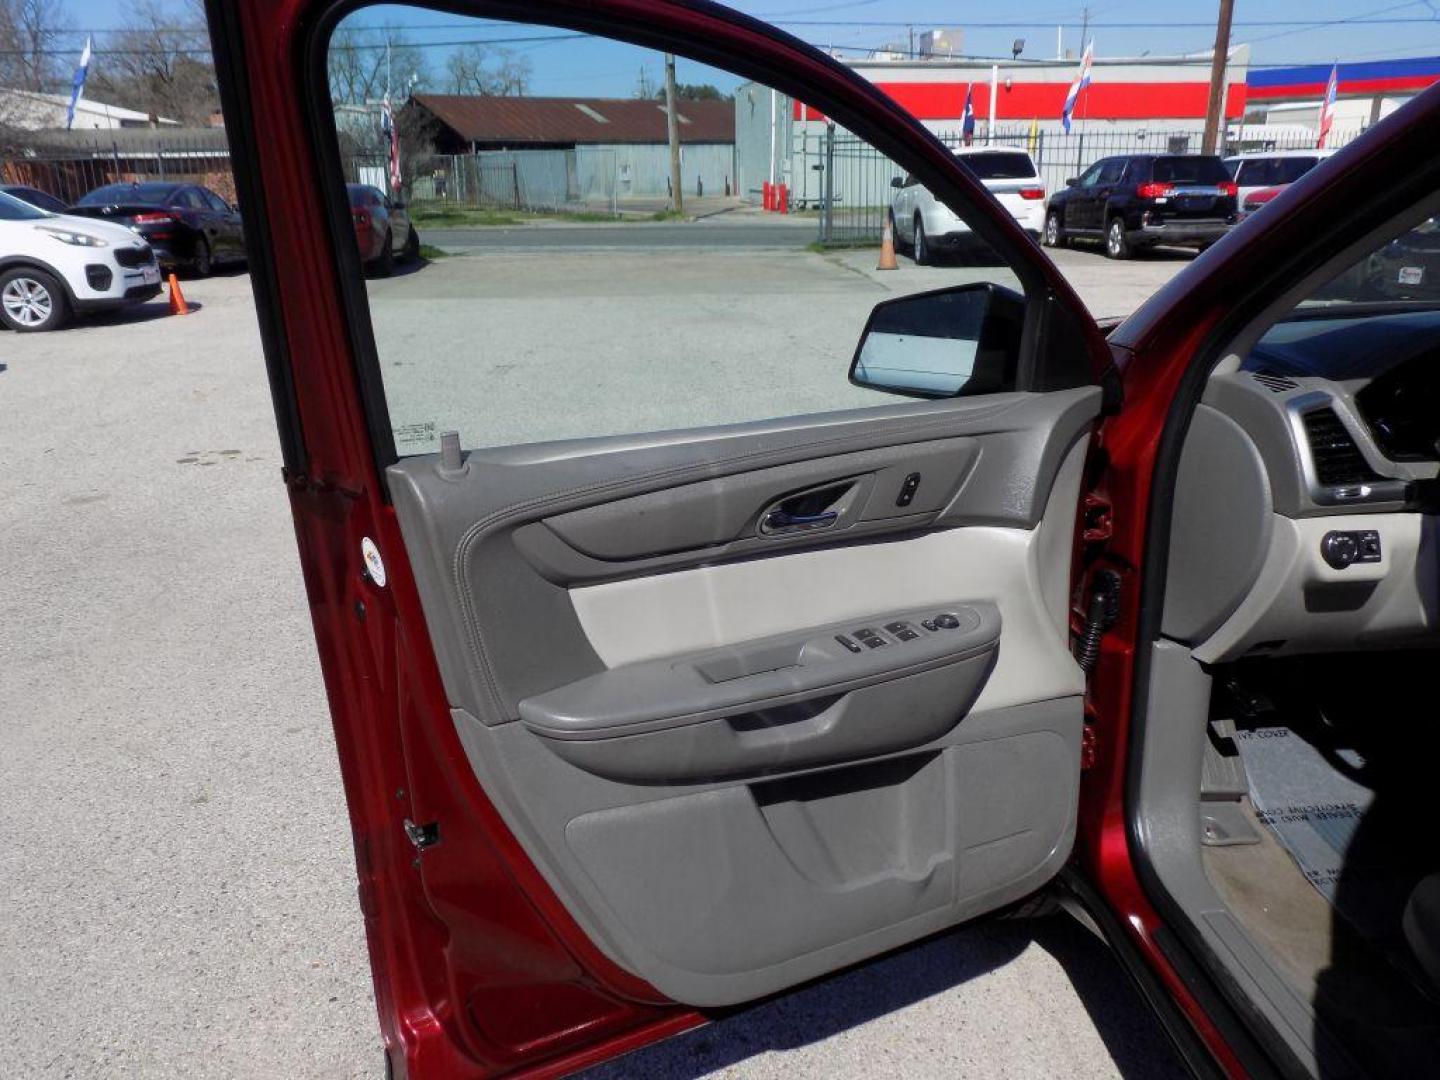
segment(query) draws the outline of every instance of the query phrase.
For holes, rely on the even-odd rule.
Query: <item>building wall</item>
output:
[[[598,144],[576,147],[582,163],[588,154],[593,160],[593,168],[603,168],[607,156],[613,163],[617,199],[666,197],[669,192],[669,144]],[[735,144],[681,144],[681,181],[684,195],[694,196],[702,183],[705,195],[723,195],[727,182],[734,186],[736,150]]]

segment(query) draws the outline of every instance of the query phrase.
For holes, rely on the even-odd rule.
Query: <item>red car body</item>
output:
[[[209,12],[235,158],[251,163],[244,195],[259,268],[255,284],[301,557],[346,790],[381,1027],[394,1076],[561,1075],[704,1022],[700,1012],[672,1002],[606,957],[562,906],[463,762],[449,707],[394,511],[381,491],[337,266],[355,257],[332,242],[355,227],[328,203],[306,99],[308,31],[322,5],[304,0],[210,0]],[[1115,570],[1124,582],[1119,620],[1104,640],[1086,703],[1094,734],[1093,764],[1082,773],[1075,868],[1102,924],[1158,1007],[1172,1009],[1226,1075],[1244,1076],[1253,1047],[1234,1013],[1185,959],[1184,942],[1155,901],[1126,810],[1131,757],[1144,720],[1136,698],[1138,645],[1157,616],[1146,608],[1146,579],[1156,572],[1155,510],[1166,503],[1188,405],[1198,398],[1205,353],[1255,312],[1266,290],[1275,291],[1380,178],[1405,177],[1440,129],[1439,87],[1302,178],[1277,198],[1284,210],[1246,223],[1189,266],[1106,338],[1093,322],[1082,329],[1096,375],[1123,405],[1103,422],[1092,453],[1077,571]],[[482,14],[622,34],[770,80],[827,115],[864,122],[881,151],[903,157],[939,197],[958,192],[988,216],[982,229],[1033,250],[1033,267],[1053,293],[1079,305],[1064,277],[948,151],[888,96],[824,55],[760,23],[707,4],[645,0],[546,0],[544,4],[493,3]],[[426,855],[424,875],[398,821],[447,821],[444,843]],[[387,589],[354,570],[362,537],[373,537],[387,553]]]
[[[1289,185],[1279,185],[1252,192],[1244,199],[1239,214],[1240,219],[1255,213],[1269,203]]]

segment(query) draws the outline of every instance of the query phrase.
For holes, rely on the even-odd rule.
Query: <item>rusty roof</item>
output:
[[[666,113],[663,101],[637,99],[559,98],[415,94],[411,100],[427,110],[466,142],[501,144],[509,146],[526,144],[617,143],[666,143]],[[728,143],[734,141],[734,104],[730,101],[683,101],[679,103],[678,126],[681,143]]]

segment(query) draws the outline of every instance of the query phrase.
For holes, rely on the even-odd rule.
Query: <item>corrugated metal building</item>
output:
[[[669,164],[666,110],[663,101],[629,99],[506,97],[416,94],[406,106],[428,112],[438,128],[437,148],[441,153],[482,155],[526,151],[554,151],[567,155],[564,165],[581,200],[609,185],[618,199],[665,196],[668,192]],[[735,179],[735,106],[729,101],[683,101],[677,115],[681,152],[681,183],[686,192],[722,193]],[[532,154],[523,159],[538,167],[542,159]]]

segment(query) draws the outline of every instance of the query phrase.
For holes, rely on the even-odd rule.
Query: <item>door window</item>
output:
[[[218,213],[226,214],[230,213],[230,208],[228,204],[216,194],[206,189],[200,189],[201,196],[210,209]]]
[[[1104,163],[1096,182],[1098,186],[1109,186],[1118,183],[1125,168],[1125,159],[1113,159]]]
[[[1078,182],[1078,186],[1085,188],[1092,188],[1098,184],[1102,172],[1109,164],[1108,160],[1096,163],[1081,176]]]
[[[192,188],[182,188],[172,199],[173,204],[186,209],[205,209],[205,205],[196,189]]]
[[[907,404],[892,393],[851,382],[848,370],[872,305],[889,295],[984,283],[1023,294],[1021,277],[965,224],[928,239],[936,265],[919,268],[902,256],[906,274],[886,277],[874,267],[896,175],[915,183],[907,167],[779,89],[681,57],[675,68],[677,153],[670,153],[664,54],[622,42],[555,34],[554,28],[472,19],[455,36],[512,42],[489,51],[391,46],[391,76],[414,88],[395,116],[400,177],[393,198],[405,202],[419,240],[440,252],[394,280],[371,280],[366,289],[386,410],[398,457],[435,452],[441,432],[458,430],[467,445],[497,445],[713,426],[858,407]],[[390,146],[378,105],[385,91],[362,78],[381,16],[364,9],[347,16],[330,42],[329,86],[341,166],[334,187],[388,172]],[[959,394],[1016,388],[1013,362],[1008,378],[960,380]],[[1024,153],[996,157],[1021,163],[1034,173]]]

